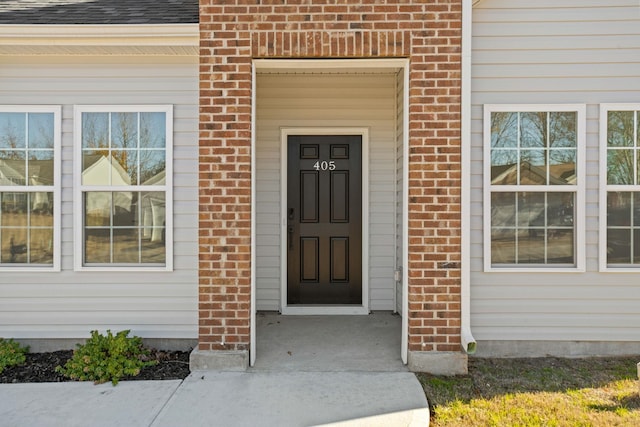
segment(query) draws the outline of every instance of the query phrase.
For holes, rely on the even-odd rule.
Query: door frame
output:
[[[400,201],[403,207],[402,216],[402,254],[400,280],[402,292],[401,309],[402,318],[401,335],[401,359],[404,364],[408,364],[408,315],[409,311],[408,294],[408,206],[409,198],[408,194],[409,174],[409,103],[410,81],[410,58],[366,58],[343,59],[253,59],[252,64],[251,98],[251,254],[250,341],[250,366],[254,366],[257,357],[256,344],[256,293],[257,289],[256,280],[256,158],[256,106],[257,92],[256,77],[259,70],[286,70],[307,69],[311,60],[315,69],[344,70],[363,68],[368,69],[395,68],[402,74],[403,93],[401,102],[403,111],[401,119],[402,136],[401,140],[403,157],[402,164],[402,195]],[[368,185],[368,180],[362,181]],[[368,232],[364,237],[368,238]],[[465,77],[463,74],[463,85]],[[463,300],[463,310],[465,305]]]
[[[281,207],[280,211],[281,223],[280,231],[281,261],[281,274],[280,307],[283,315],[364,315],[369,314],[369,186],[368,180],[369,176],[369,129],[362,127],[282,127],[280,131],[281,142],[280,177]],[[289,135],[359,135],[362,139],[362,156],[361,160],[362,178],[362,268],[362,305],[357,305],[287,305],[287,219],[286,214],[287,210],[288,160],[288,139]]]

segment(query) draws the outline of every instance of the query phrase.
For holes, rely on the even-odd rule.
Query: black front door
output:
[[[288,136],[288,180],[287,203],[288,287],[287,304],[362,304],[362,183],[361,162],[362,140],[360,135],[334,136]]]

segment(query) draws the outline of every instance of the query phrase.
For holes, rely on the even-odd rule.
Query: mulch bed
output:
[[[73,381],[54,371],[56,367],[65,364],[72,356],[73,350],[41,353],[27,353],[25,364],[7,368],[0,374],[0,383],[25,383],[60,382]],[[121,378],[121,381],[142,380],[162,380],[185,379],[189,374],[189,351],[165,351],[151,350],[150,358],[159,361],[155,366],[143,368],[138,376]]]

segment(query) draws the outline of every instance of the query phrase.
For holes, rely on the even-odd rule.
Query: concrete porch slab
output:
[[[257,350],[256,364],[251,370],[262,371],[322,371],[326,372],[341,371],[396,372],[408,370],[401,360],[401,317],[390,312],[377,312],[361,316],[286,316],[271,312],[258,314],[256,322]]]

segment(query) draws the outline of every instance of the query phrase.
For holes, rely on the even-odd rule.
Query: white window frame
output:
[[[599,272],[640,272],[640,264],[633,264],[614,266],[609,266],[607,262],[607,195],[609,191],[626,192],[640,192],[640,182],[636,185],[611,185],[607,184],[608,126],[608,111],[640,111],[640,103],[604,103],[600,105],[599,133],[600,153],[600,178],[599,215],[600,219],[599,224]],[[640,122],[635,125],[640,128]],[[638,168],[636,168],[636,173],[638,172]]]
[[[61,239],[60,235],[61,225],[61,118],[61,106],[53,105],[0,105],[0,112],[5,113],[52,113],[54,117],[54,127],[53,131],[54,145],[53,153],[54,155],[54,182],[53,186],[0,186],[0,192],[52,192],[54,197],[53,214],[53,260],[52,265],[26,265],[12,266],[5,264],[0,264],[0,271],[5,272],[59,272],[61,268]]]
[[[484,271],[489,272],[584,272],[585,268],[585,180],[586,176],[585,172],[587,165],[585,158],[586,132],[586,104],[485,104],[483,120],[483,179],[484,193],[483,197]],[[576,148],[577,182],[576,186],[554,185],[510,185],[492,186],[491,181],[491,116],[492,112],[576,112],[577,147]],[[491,260],[491,199],[492,189],[509,192],[575,192],[576,202],[574,222],[574,242],[575,266],[566,266],[515,264],[511,266],[493,266]]]
[[[75,219],[74,242],[74,271],[118,271],[135,272],[158,271],[173,271],[173,105],[74,105],[74,112],[74,215]],[[99,186],[82,186],[82,113],[93,113],[91,112],[101,113],[127,113],[162,112],[166,114],[166,177],[164,186],[113,186],[109,185]],[[84,265],[84,231],[83,192],[88,191],[102,191],[106,192],[121,191],[128,191],[164,191],[166,196],[165,218],[165,248],[166,260],[163,266],[140,264],[129,265],[117,264],[106,264]]]

